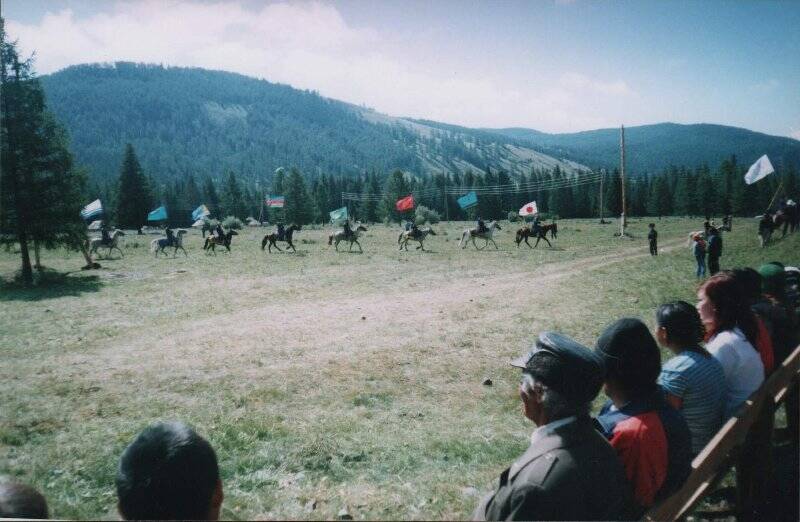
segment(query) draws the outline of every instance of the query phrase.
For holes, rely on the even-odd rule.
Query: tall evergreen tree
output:
[[[404,218],[413,215],[408,212],[401,213],[396,210],[395,204],[401,198],[411,194],[411,186],[404,173],[400,170],[396,170],[388,177],[386,185],[386,196],[383,200],[385,211],[390,220],[398,222]]]
[[[220,198],[216,189],[216,187],[213,181],[210,177],[206,177],[203,186],[203,196],[207,206],[211,214],[211,216],[222,220],[226,216],[222,216],[222,210],[220,207]]]
[[[285,219],[290,223],[294,223],[302,225],[310,223],[313,218],[311,203],[303,176],[293,167],[285,183]]]
[[[119,227],[137,229],[145,224],[148,213],[152,208],[153,202],[149,183],[142,170],[132,145],[127,143],[119,176],[116,211],[117,223]]]
[[[377,199],[380,194],[380,186],[376,174],[373,172],[368,175],[362,194],[364,195],[364,200],[361,205],[360,211],[361,219],[366,222],[373,223],[379,221],[378,210],[379,205]]]
[[[223,208],[225,216],[234,216],[241,219],[245,219],[246,208],[242,190],[234,172],[230,170],[225,182],[222,196]]]

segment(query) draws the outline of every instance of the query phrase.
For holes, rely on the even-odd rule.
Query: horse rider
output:
[[[480,216],[478,216],[477,219],[477,234],[484,234],[486,231],[486,227],[484,222]]]
[[[412,220],[411,219],[408,223],[407,229],[409,234],[409,237],[414,238],[418,237],[419,231],[417,224]]]
[[[167,240],[167,246],[173,246],[175,241],[175,239],[173,231],[168,225],[165,229],[166,236]]]
[[[110,229],[107,222],[103,221],[101,228],[101,241],[103,245],[111,245],[111,238],[109,233]]]
[[[285,226],[283,222],[278,222],[277,225],[277,238],[280,242],[284,240],[285,230]]]
[[[541,222],[538,216],[539,215],[536,215],[531,226],[531,235],[536,236],[538,236],[541,226]]]
[[[222,228],[220,223],[218,223],[214,231],[219,241],[220,242],[224,241],[224,232]]]
[[[343,229],[344,237],[347,239],[351,237],[353,233],[351,227],[349,219],[347,221],[346,219],[343,225]]]
[[[759,222],[758,229],[758,233],[763,236],[765,233],[769,233],[772,229],[772,223],[773,225],[772,217],[769,213],[765,213],[761,218]]]

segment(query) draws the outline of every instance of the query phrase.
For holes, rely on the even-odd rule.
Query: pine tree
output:
[[[234,172],[230,170],[225,182],[222,196],[223,208],[225,216],[234,216],[240,219],[245,219],[245,205],[242,191]]]
[[[220,198],[213,181],[209,176],[204,180],[203,193],[204,197],[211,216],[221,220],[225,217],[222,214],[220,206]]]
[[[391,221],[399,222],[406,217],[412,215],[407,212],[401,213],[397,211],[395,205],[398,200],[411,194],[411,186],[404,173],[400,170],[396,170],[387,178],[386,191],[386,196],[383,200],[385,212]]]
[[[186,180],[185,189],[185,198],[193,211],[198,206],[205,203],[204,202],[193,176],[189,175]]]
[[[293,168],[290,173],[288,178],[285,183],[285,218],[288,223],[294,223],[302,225],[312,222],[312,213],[308,194],[305,182],[302,176],[297,170]]]
[[[378,210],[378,203],[377,199],[380,193],[380,186],[376,175],[373,171],[368,177],[363,190],[364,199],[360,209],[361,219],[369,223],[373,223],[379,221]]]
[[[142,170],[132,145],[127,143],[120,172],[118,187],[118,196],[116,208],[117,224],[123,228],[137,229],[144,225],[153,202],[149,183]]]

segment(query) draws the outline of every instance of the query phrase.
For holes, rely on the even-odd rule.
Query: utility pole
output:
[[[450,222],[449,221],[449,207],[447,197],[447,185],[446,187],[447,179],[447,173],[444,173],[443,192],[443,201],[446,214],[446,221]]]
[[[620,236],[623,237],[625,233],[625,217],[626,211],[625,188],[625,150],[624,129],[624,125],[622,125],[620,131],[620,162],[621,206],[620,232]]]
[[[601,169],[600,185],[599,198],[599,204],[600,224],[605,224],[604,217],[603,212],[604,214],[604,203],[603,199],[604,195],[604,178],[606,173],[605,169]]]

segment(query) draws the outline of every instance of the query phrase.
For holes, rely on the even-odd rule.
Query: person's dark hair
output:
[[[658,326],[665,329],[668,342],[680,345],[682,349],[694,351],[710,358],[710,354],[700,344],[704,337],[705,330],[696,307],[684,301],[676,301],[663,304],[656,310],[656,321]]]
[[[116,478],[120,514],[126,519],[207,519],[210,512],[212,499],[219,477],[217,458],[211,445],[191,428],[181,422],[161,422],[144,429],[125,450],[121,458]]]
[[[601,335],[597,342],[597,353],[603,358],[606,372],[606,380],[615,380],[626,394],[630,396],[648,394],[657,389],[657,379],[661,370],[661,360],[660,351],[655,340],[646,325],[638,319],[632,318],[623,318],[609,325]]]
[[[655,223],[651,223],[647,226],[651,227],[655,227]]]
[[[27,485],[9,481],[4,481],[0,483],[0,518],[44,519],[49,519],[47,502],[43,495],[33,487]]]
[[[529,375],[537,382],[541,383],[556,394],[551,394],[552,401],[547,401],[546,405],[550,410],[547,414],[553,416],[553,420],[574,415],[587,415],[591,406],[591,400],[586,400],[579,398],[583,394],[575,390],[586,383],[571,382],[564,378],[564,364],[555,357],[547,353],[536,354],[536,363],[534,367],[526,369],[522,372]],[[598,392],[601,384],[598,380]]]
[[[730,271],[737,283],[744,299],[748,301],[750,305],[754,304],[761,296],[762,292],[762,276],[755,269],[748,267],[734,269]]]
[[[735,276],[733,272],[726,270],[709,277],[699,289],[705,294],[715,309],[715,317],[713,323],[706,333],[707,340],[721,332],[739,327],[753,347],[757,346],[758,328],[755,316],[750,307],[750,300],[747,294],[747,290]]]

